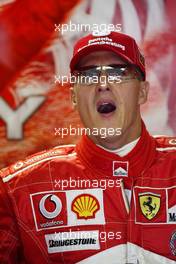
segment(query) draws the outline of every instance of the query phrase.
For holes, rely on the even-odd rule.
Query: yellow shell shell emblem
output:
[[[99,202],[96,197],[93,196],[89,194],[81,194],[74,199],[72,203],[72,211],[76,213],[78,219],[90,219],[95,218],[95,215],[96,213],[100,208]]]
[[[153,219],[156,215],[158,212],[160,208],[161,202],[161,195],[152,193],[140,193],[139,196],[139,201],[141,210],[144,216],[149,220]]]

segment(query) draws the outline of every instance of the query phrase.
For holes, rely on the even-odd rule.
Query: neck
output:
[[[96,144],[101,146],[107,149],[112,150],[118,149],[131,142],[140,137],[141,133],[142,125],[142,123],[140,119],[137,123],[130,126],[124,131],[122,131],[122,134],[118,136],[105,138],[97,137],[91,137],[92,141]]]

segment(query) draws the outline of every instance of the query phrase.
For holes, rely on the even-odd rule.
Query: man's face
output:
[[[80,115],[82,121],[85,127],[91,129],[96,128],[100,129],[101,128],[113,128],[114,130],[117,128],[121,128],[122,134],[128,129],[136,122],[140,122],[140,104],[142,104],[146,101],[148,88],[147,82],[140,81],[136,78],[130,78],[120,82],[104,82],[92,83],[91,85],[87,85],[79,83],[74,84],[72,91],[72,101],[74,105],[77,109]],[[79,63],[78,68],[97,66],[117,65],[128,64],[119,57],[114,53],[110,51],[96,51],[82,58]],[[106,72],[102,72],[102,75],[107,77]],[[110,140],[115,136],[111,136],[106,140]]]

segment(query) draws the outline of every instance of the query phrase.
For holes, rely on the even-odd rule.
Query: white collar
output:
[[[120,156],[121,157],[125,156],[126,155],[130,152],[131,152],[134,147],[135,147],[138,142],[140,138],[140,137],[135,140],[125,145],[118,149],[112,150],[105,148],[100,145],[96,145],[103,149],[109,152],[114,153]]]

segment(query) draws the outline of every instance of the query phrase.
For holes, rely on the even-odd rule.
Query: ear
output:
[[[144,104],[147,100],[148,98],[149,86],[149,82],[147,81],[143,81],[141,83],[140,81],[140,86],[139,93],[138,102],[139,106],[140,104]]]
[[[78,108],[77,107],[77,100],[76,93],[74,87],[71,87],[70,90],[71,100],[73,108],[74,109]]]

